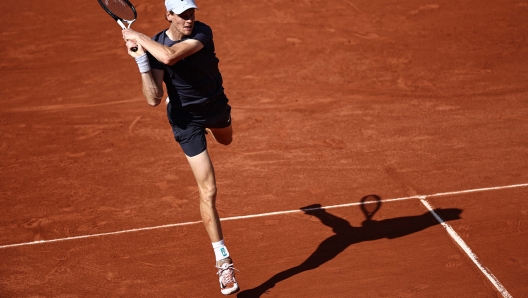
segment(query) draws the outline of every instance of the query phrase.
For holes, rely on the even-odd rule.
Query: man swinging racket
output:
[[[169,28],[158,33],[152,38],[130,29],[124,29],[123,34],[129,55],[136,59],[141,75],[143,93],[150,106],[156,106],[161,103],[163,96],[162,82],[164,82],[168,93],[167,104],[167,114],[175,139],[180,145],[187,158],[198,185],[200,197],[200,213],[214,250],[222,294],[228,295],[237,292],[239,288],[235,277],[232,259],[224,243],[221,225],[215,205],[217,190],[213,165],[208,154],[205,134],[209,133],[219,144],[228,145],[232,142],[232,130],[230,112],[231,108],[225,95],[214,46],[212,31],[208,25],[195,20],[195,11],[197,7],[193,0],[165,0],[166,9],[165,16],[170,23]],[[137,51],[129,50],[137,46]]]

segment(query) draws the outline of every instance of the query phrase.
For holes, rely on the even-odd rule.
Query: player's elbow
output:
[[[170,56],[168,56],[163,58],[159,61],[166,65],[173,65],[180,60],[179,58]]]
[[[147,102],[151,107],[155,107],[159,105],[161,103],[161,99],[159,98],[147,98]]]
[[[167,56],[162,58],[161,57],[160,62],[166,65],[170,65],[174,64],[170,58],[170,57]]]
[[[180,54],[172,49],[170,49],[170,50],[166,52],[160,58],[159,56],[159,61],[166,65],[172,65],[181,60],[181,58]]]

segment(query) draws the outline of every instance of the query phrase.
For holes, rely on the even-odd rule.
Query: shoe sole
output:
[[[234,290],[231,289],[233,288],[227,289],[221,289],[221,293],[225,295],[230,295],[235,293],[239,291],[239,288],[237,284],[234,288]]]

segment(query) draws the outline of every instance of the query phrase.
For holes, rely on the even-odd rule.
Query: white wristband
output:
[[[141,73],[145,73],[151,70],[150,64],[146,53],[136,58],[135,58],[137,65],[138,63],[139,70]]]

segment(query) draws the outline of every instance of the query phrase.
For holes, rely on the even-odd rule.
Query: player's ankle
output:
[[[216,266],[219,267],[226,263],[229,264],[233,263],[232,259],[229,257],[224,259],[223,259],[216,262]]]
[[[213,249],[215,254],[215,258],[217,262],[230,257],[229,251],[225,245],[224,240],[220,240],[220,241],[212,243]]]

